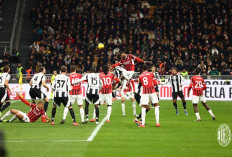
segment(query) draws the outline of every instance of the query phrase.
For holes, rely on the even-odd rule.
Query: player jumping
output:
[[[201,102],[205,108],[209,113],[213,119],[214,121],[216,118],[213,113],[209,106],[206,104],[206,100],[204,95],[203,92],[206,88],[206,83],[205,85],[204,80],[201,76],[197,75],[199,74],[199,70],[195,70],[194,72],[194,76],[191,78],[191,82],[189,87],[188,90],[188,94],[187,94],[189,98],[190,91],[192,88],[193,92],[192,101],[195,114],[197,118],[196,121],[201,121],[201,120],[198,110],[197,105],[200,100]]]

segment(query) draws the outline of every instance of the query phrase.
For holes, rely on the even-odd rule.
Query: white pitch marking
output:
[[[8,140],[10,141],[5,141],[3,142],[10,143],[33,143],[48,142],[75,142],[86,141],[88,140]]]
[[[105,116],[103,120],[102,120],[100,124],[98,124],[98,125],[94,130],[91,135],[92,136],[88,136],[90,137],[86,140],[89,141],[93,141],[94,137],[95,137],[102,126],[102,124],[103,126],[106,120],[107,120],[107,116]]]

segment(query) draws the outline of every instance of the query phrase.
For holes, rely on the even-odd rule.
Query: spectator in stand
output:
[[[219,75],[219,73],[215,67],[213,66],[211,71],[209,73],[210,76],[214,75],[212,76]]]

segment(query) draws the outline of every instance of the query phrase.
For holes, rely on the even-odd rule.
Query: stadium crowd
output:
[[[62,65],[66,65],[70,71],[70,65],[77,65],[78,72],[87,71],[93,66],[98,71],[102,71],[102,66],[108,63],[113,64],[121,59],[120,52],[125,51],[134,55],[148,62],[149,66],[156,65],[158,72],[162,75],[167,74],[172,67],[176,67],[180,71],[187,71],[190,75],[195,68],[200,68],[202,75],[228,75],[232,74],[232,47],[231,43],[232,23],[232,1],[220,0],[204,3],[196,3],[192,1],[186,1],[174,0],[164,3],[156,3],[156,6],[152,6],[146,1],[128,0],[40,0],[39,7],[31,9],[30,18],[34,26],[32,34],[33,38],[29,60],[26,66],[26,69],[32,68],[36,71],[41,64],[51,73]],[[104,43],[105,47],[103,50],[99,50],[96,45],[100,42]],[[141,64],[136,64],[136,71],[141,72]]]

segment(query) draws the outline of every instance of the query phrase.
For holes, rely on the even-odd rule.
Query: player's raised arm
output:
[[[79,83],[83,81],[86,81],[87,79],[86,75],[80,79],[76,80],[75,80],[71,83],[72,85],[75,84]]]
[[[30,106],[30,102],[29,102],[19,95],[18,91],[16,94],[18,98],[19,97],[22,102],[29,106]]]
[[[134,56],[134,59],[138,62],[144,62],[145,64],[145,61],[139,58]]]
[[[122,64],[119,62],[117,63],[112,65],[112,67],[120,66]]]

